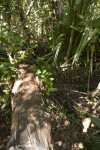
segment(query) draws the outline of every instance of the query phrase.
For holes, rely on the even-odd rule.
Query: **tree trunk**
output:
[[[21,21],[24,31],[25,31],[28,38],[29,42],[33,42],[33,37],[34,37],[32,33],[30,31],[29,27],[26,27],[25,25],[27,22],[27,20],[24,13],[23,7],[21,1],[22,0],[17,0],[18,6],[19,8],[19,12]]]
[[[7,150],[53,150],[52,146],[51,145],[51,138],[50,133],[51,129],[50,122],[50,115],[42,110],[43,104],[43,98],[38,88],[38,84],[34,76],[35,75],[28,70],[29,66],[25,65],[19,65],[19,71],[18,78],[15,82],[12,92],[14,95],[12,99],[12,123],[10,140],[9,141]]]

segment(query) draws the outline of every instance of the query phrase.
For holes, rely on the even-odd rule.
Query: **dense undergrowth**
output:
[[[51,114],[52,136],[52,141],[54,145],[54,149],[57,150],[76,150],[80,149],[87,150],[99,150],[100,136],[99,122],[97,119],[97,125],[94,117],[94,123],[92,117],[92,121],[89,125],[89,122],[85,122],[87,118],[90,122],[91,115],[93,116],[93,115],[99,118],[100,116],[100,112],[98,104],[99,104],[99,98],[98,96],[90,99],[88,95],[87,88],[88,90],[88,74],[84,71],[86,71],[86,67],[77,68],[73,68],[70,66],[63,72],[61,72],[61,70],[56,71],[56,68],[52,73],[51,69],[45,66],[41,70],[41,66],[40,68],[32,69],[41,80],[45,79],[45,82],[44,87],[42,90],[43,94],[45,98],[45,109]],[[2,149],[3,149],[8,141],[8,138],[10,134],[11,112],[7,114],[7,111],[11,110],[9,105],[4,108],[4,109],[0,110],[1,115],[1,119],[0,120],[1,124],[0,128],[3,132],[4,131],[1,135],[1,145]],[[95,80],[95,84],[90,85],[91,90],[94,90],[98,83],[99,78],[98,74],[98,70],[94,70],[95,75],[90,79]],[[50,92],[47,86],[50,83],[49,87],[55,90],[56,87],[57,91],[55,92]],[[4,116],[5,116],[7,120],[5,123]],[[87,129],[85,133],[84,131],[85,127]],[[84,122],[88,124],[84,126]],[[90,116],[86,114],[88,113],[91,114]],[[43,63],[44,65],[44,60],[42,60]],[[40,58],[37,62],[41,60]]]
[[[0,145],[2,150],[4,148],[7,142],[7,137],[10,133],[11,113],[11,98],[12,94],[11,92],[14,81],[17,77],[19,63],[27,63],[32,66],[31,70],[35,73],[36,77],[40,79],[42,83],[42,92],[45,98],[46,96],[45,104],[46,110],[52,115],[52,135],[55,150],[76,150],[80,149],[87,150],[100,150],[100,110],[99,106],[100,90],[100,86],[97,95],[91,97],[91,92],[95,90],[100,83],[100,70],[99,72],[100,64],[100,1],[90,0],[77,0],[79,1],[71,0],[64,1],[66,0],[38,1],[26,1],[4,0],[6,1],[1,0],[0,5],[0,75],[0,111],[1,115],[0,122],[1,141]],[[86,118],[88,121],[87,125],[91,121],[90,125],[85,133],[83,131],[85,130],[84,124]]]

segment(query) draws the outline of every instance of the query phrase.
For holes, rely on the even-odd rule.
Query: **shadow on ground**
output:
[[[100,107],[97,107],[99,98],[97,98],[89,99],[87,90],[88,86],[88,77],[85,68],[82,68],[78,70],[76,69],[72,70],[71,68],[68,68],[64,74],[57,75],[57,77],[55,74],[55,85],[58,89],[57,93],[53,93],[51,96],[51,102],[48,107],[49,111],[51,108],[51,113],[54,118],[52,122],[52,132],[54,143],[54,149],[57,150],[99,150],[99,147],[97,147],[93,149],[93,145],[95,147],[95,142],[98,138],[100,142],[100,135],[98,135],[98,130],[94,126],[92,129],[90,122],[86,122],[86,121],[91,121],[85,116],[85,112],[87,112],[93,115],[95,115],[99,117],[100,113]],[[90,83],[90,90],[94,90],[98,84],[99,80],[98,72],[96,72],[94,77],[92,79],[94,84]],[[85,128],[84,125],[83,125],[85,121],[88,125],[85,125]],[[86,126],[90,125],[86,128],[88,129],[85,129]]]

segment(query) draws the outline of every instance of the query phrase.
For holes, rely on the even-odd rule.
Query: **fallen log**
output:
[[[12,92],[14,95],[12,99],[12,120],[11,135],[8,143],[7,150],[53,150],[51,142],[51,137],[50,133],[51,129],[50,120],[50,115],[42,110],[43,102],[42,96],[39,90],[38,85],[33,73],[29,72],[28,67],[27,65],[20,65],[19,67],[19,71],[18,78],[15,82]]]

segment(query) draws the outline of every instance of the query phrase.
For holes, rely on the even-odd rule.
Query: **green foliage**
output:
[[[14,65],[9,62],[3,62],[1,63],[0,64],[0,73],[1,77],[0,80],[3,81],[8,81],[13,77],[15,77],[16,70],[14,66]]]
[[[2,104],[1,109],[5,108],[9,103],[8,99],[9,99],[11,87],[10,81],[11,79],[16,77],[16,67],[15,69],[14,64],[12,64],[8,61],[10,60],[4,62],[0,62],[0,80],[1,94],[0,101]]]
[[[93,124],[100,129],[100,118],[97,118],[89,114],[88,115],[90,118]]]
[[[1,110],[2,109],[4,109],[9,103],[8,98],[9,100],[9,89],[5,89],[7,90],[3,90],[3,94],[0,98],[0,102],[2,102]]]
[[[51,93],[49,92],[53,92],[57,90],[57,89],[53,87],[53,82],[54,78],[52,78],[52,74],[51,67],[44,59],[43,57],[39,58],[41,57],[38,57],[35,62],[38,68],[36,71],[36,77],[41,79],[42,84],[43,83],[45,94],[48,95]]]
[[[15,78],[17,73],[16,67],[15,67],[18,62],[25,57],[25,51],[23,51],[21,50],[21,46],[23,42],[26,39],[22,37],[18,34],[14,32],[8,32],[8,28],[7,30],[4,26],[2,29],[2,31],[0,31],[0,38],[1,50],[3,51],[0,51],[0,56],[1,54],[0,59],[0,87],[4,87],[2,88],[1,89],[1,94],[2,92],[0,99],[0,101],[2,104],[1,110],[2,109],[6,106],[8,105],[9,101],[9,99],[11,91],[11,85],[10,80],[11,82],[12,78]]]
[[[53,82],[54,78],[52,77],[53,75],[52,67],[49,63],[53,60],[57,67],[67,63],[75,63],[84,64],[85,66],[89,65],[91,72],[92,72],[93,63],[93,59],[99,56],[100,48],[100,1],[92,0],[66,0],[38,1],[31,1],[19,0],[22,4],[23,11],[20,11],[20,6],[18,6],[18,1],[12,0],[1,0],[0,5],[0,50],[6,51],[8,57],[0,57],[0,88],[1,92],[0,99],[1,109],[8,105],[11,91],[11,85],[10,81],[16,77],[17,71],[16,67],[18,62],[19,64],[27,54],[28,58],[28,61],[33,58],[33,55],[37,57],[37,52],[41,54],[43,50],[47,56],[45,61],[44,57],[38,58],[35,61],[37,68],[35,69],[36,77],[40,79],[43,85],[45,94],[49,96],[50,93],[58,90],[54,87]],[[63,110],[63,109],[59,103],[54,104],[51,101],[48,107],[48,111],[51,112],[55,109],[58,114],[60,119],[65,117],[67,110]],[[90,146],[92,150],[99,150],[100,144],[100,139],[93,135],[92,137],[87,138],[87,142]],[[73,144],[75,139],[76,139],[77,133],[73,131],[73,134],[66,136],[65,142],[69,144],[69,143]],[[100,119],[92,116],[90,116],[92,122],[100,131]],[[80,124],[79,120],[75,118],[74,113],[69,113],[71,114],[67,114],[68,118],[77,124]],[[48,48],[42,48],[42,42],[46,44]],[[86,91],[87,85],[83,84],[83,90]],[[66,79],[66,72],[63,72],[64,80]],[[83,110],[82,113],[84,115],[87,113]],[[33,38],[30,38],[30,32],[32,36],[33,34]],[[40,46],[38,51],[38,42]],[[31,2],[34,4],[30,7]],[[63,106],[65,102],[62,100]],[[66,123],[70,124],[68,120]]]
[[[86,44],[88,40],[89,34],[91,30],[90,27],[87,26],[84,30],[82,37],[78,46],[76,50],[76,53],[74,57],[73,62],[74,63],[78,61],[82,51]]]
[[[66,11],[64,19],[55,23],[54,24],[54,35],[55,47],[53,52],[52,53],[54,58],[54,62],[56,62],[56,64],[61,65],[66,62],[72,62],[73,64],[77,62],[82,63],[82,62],[84,58],[84,64],[87,64],[87,50],[90,54],[91,52],[92,60],[94,56],[91,51],[91,45],[94,45],[95,48],[96,46],[95,42],[96,43],[100,37],[100,17],[97,17],[95,13],[94,15],[95,8],[96,10],[95,6],[99,5],[99,1],[96,5],[95,1],[87,1],[89,0],[83,1],[77,1],[76,4],[74,0],[71,1],[73,2],[68,1],[68,3],[66,3],[65,8]],[[99,50],[100,46],[97,50],[98,52]],[[76,13],[77,11],[77,15]]]

